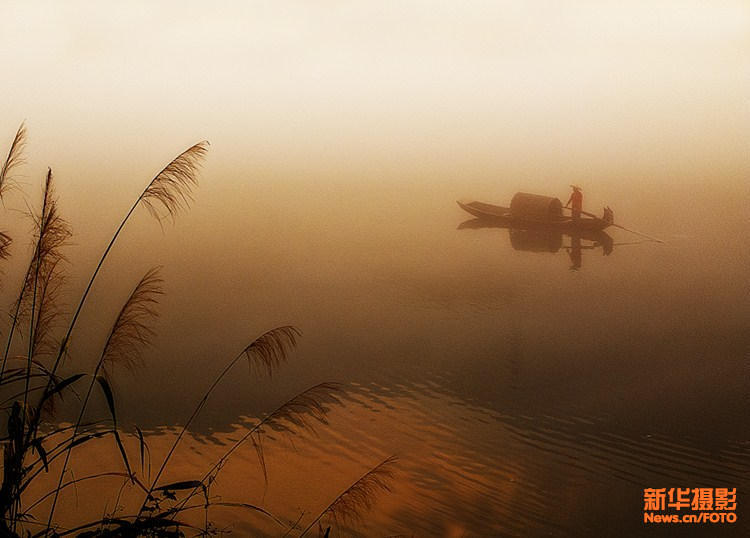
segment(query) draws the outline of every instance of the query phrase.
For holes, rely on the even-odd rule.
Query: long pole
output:
[[[626,228],[626,227],[618,225],[613,223],[614,224],[611,225],[629,232],[643,237],[656,242],[660,243],[664,243],[664,241],[662,240],[634,230]]]

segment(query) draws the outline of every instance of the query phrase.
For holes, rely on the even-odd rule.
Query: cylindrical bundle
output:
[[[511,201],[510,208],[512,217],[545,222],[552,221],[562,216],[562,202],[557,198],[520,192],[515,194]]]

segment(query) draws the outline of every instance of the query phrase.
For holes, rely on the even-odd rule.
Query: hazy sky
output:
[[[454,1],[343,2],[327,1],[179,2],[4,2],[0,8],[0,63],[3,67],[1,150],[23,118],[31,131],[32,160],[40,169],[48,163],[87,175],[84,163],[108,161],[113,168],[143,164],[148,170],[192,142],[208,137],[213,144],[213,165],[229,171],[241,167],[283,174],[315,169],[386,176],[411,168],[426,175],[436,170],[492,175],[501,164],[533,174],[541,157],[550,170],[607,166],[682,160],[692,169],[719,167],[747,170],[750,133],[750,5],[745,1],[634,1],[630,2]]]

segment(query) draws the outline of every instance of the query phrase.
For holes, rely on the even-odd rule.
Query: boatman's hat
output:
[[[582,188],[579,186],[571,184],[570,187],[575,190],[582,191]]]

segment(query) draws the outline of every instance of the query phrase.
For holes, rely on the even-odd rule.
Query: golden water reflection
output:
[[[250,503],[268,510],[288,526],[298,525],[289,535],[294,537],[324,508],[372,465],[393,454],[400,457],[391,492],[379,495],[374,508],[350,527],[337,528],[336,536],[519,536],[566,535],[574,529],[604,530],[612,519],[637,532],[637,518],[615,513],[605,517],[607,503],[625,503],[636,514],[643,484],[664,483],[691,484],[698,480],[737,487],[747,483],[742,456],[748,447],[732,442],[716,453],[701,451],[664,436],[629,436],[612,430],[599,418],[580,416],[556,416],[497,412],[446,393],[435,383],[390,386],[350,385],[343,405],[331,408],[328,425],[316,427],[316,434],[272,434],[263,444],[269,482],[265,481],[255,450],[249,444],[234,454],[209,490],[213,500]],[[245,417],[229,431],[192,436],[177,454],[162,483],[192,479],[209,467],[256,421]],[[80,523],[84,516],[94,519],[103,513],[126,514],[135,510],[142,496],[133,486],[125,486],[116,511],[119,478],[111,480],[110,487],[81,488],[77,495],[68,490],[60,505],[61,525]],[[238,535],[280,536],[288,529],[247,509],[214,507],[208,512],[217,529],[231,530]],[[73,458],[76,477],[121,467],[114,450],[102,445],[84,449]],[[175,437],[176,429],[153,431],[148,436],[152,471]],[[185,520],[202,527],[205,513],[200,508]],[[132,438],[128,447],[132,457],[138,454],[138,443]],[[142,471],[148,476],[148,461]]]

